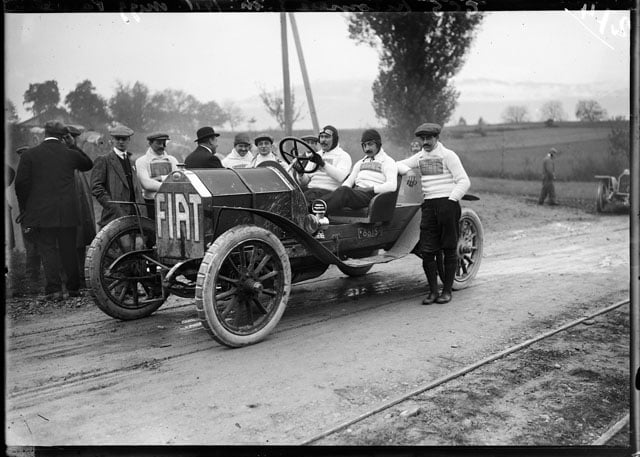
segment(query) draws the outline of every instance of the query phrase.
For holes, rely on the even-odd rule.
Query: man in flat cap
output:
[[[110,222],[120,217],[137,214],[135,204],[120,204],[111,202],[118,201],[137,203],[141,214],[146,215],[144,208],[141,188],[135,169],[135,165],[131,163],[128,147],[131,137],[135,133],[131,129],[121,124],[117,125],[109,129],[113,149],[106,154],[97,156],[91,177],[92,193],[102,207],[102,214],[97,224],[102,228]]]
[[[253,160],[253,154],[250,152],[251,148],[251,141],[249,135],[245,133],[238,133],[234,139],[234,147],[230,153],[221,161],[223,166],[227,168],[250,168]]]
[[[416,128],[415,135],[422,142],[422,150],[408,158],[398,162],[398,170],[400,174],[408,176],[407,183],[411,187],[417,183],[417,176],[413,169],[419,169],[423,197],[420,242],[419,247],[425,273],[431,291],[422,303],[426,305],[434,303],[445,303],[450,302],[457,264],[457,246],[459,235],[459,221],[462,213],[459,201],[470,187],[470,181],[457,154],[438,141],[442,126],[432,123],[425,123]],[[438,295],[437,278],[437,255],[443,250],[444,260],[443,291]]]
[[[79,296],[80,282],[78,260],[76,254],[76,232],[79,220],[74,174],[74,170],[86,171],[92,168],[93,161],[82,151],[68,148],[63,139],[69,132],[66,126],[56,121],[49,121],[44,125],[45,137],[41,144],[22,153],[18,167],[15,182],[15,188],[20,210],[22,222],[27,229],[34,230],[36,234],[35,241],[42,259],[46,281],[45,288],[45,299],[57,301],[62,299],[62,280],[60,276],[60,264],[66,276],[66,288],[70,296]]]
[[[319,168],[313,173],[298,174],[298,181],[304,189],[304,194],[308,202],[324,197],[338,188],[344,181],[352,170],[352,160],[350,155],[339,146],[339,138],[337,129],[331,125],[326,125],[319,133],[317,139],[321,148],[315,152],[319,153],[315,158]]]
[[[273,151],[273,146],[274,140],[271,136],[266,133],[261,133],[254,139],[254,143],[257,148],[257,153],[254,158],[252,162],[252,167],[255,167],[262,162],[267,161],[272,161],[281,162],[280,158],[277,157]]]
[[[556,196],[554,183],[555,179],[555,167],[554,158],[558,151],[554,148],[551,147],[543,161],[543,176],[541,193],[538,202],[539,205],[543,205],[546,198],[548,197],[549,201],[549,205],[557,205],[556,200]]]
[[[198,145],[196,149],[188,155],[185,161],[185,167],[190,169],[203,168],[224,168],[220,160],[216,155],[217,145],[217,137],[221,136],[211,127],[207,126],[197,130],[197,137],[195,141]]]
[[[169,138],[168,134],[160,132],[156,132],[147,136],[149,147],[145,154],[136,160],[135,165],[138,179],[142,188],[144,201],[146,205],[148,218],[155,220],[155,196],[162,182],[169,173],[178,169],[178,160],[166,152],[166,145]]]
[[[90,174],[76,170],[74,175],[77,193],[78,212],[80,217],[80,223],[78,227],[76,239],[76,250],[78,259],[80,282],[82,287],[85,287],[84,268],[84,264],[86,252],[86,247],[90,245],[96,235],[95,216],[90,181]],[[81,134],[81,130],[75,126],[71,125],[67,125],[69,133],[64,139],[70,149],[81,150],[78,145],[78,139]]]
[[[336,211],[345,207],[356,209],[367,207],[374,196],[384,192],[394,192],[397,187],[397,176],[398,172],[395,160],[383,151],[380,133],[373,129],[368,129],[363,132],[361,139],[361,146],[365,156],[354,164],[353,169],[342,185],[333,192],[323,198],[327,204],[327,214],[330,215]]]

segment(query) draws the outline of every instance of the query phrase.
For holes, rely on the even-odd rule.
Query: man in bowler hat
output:
[[[185,159],[185,167],[190,169],[199,168],[224,168],[219,158],[215,155],[217,147],[217,137],[220,136],[212,127],[205,126],[197,130],[197,138],[195,141],[198,145],[196,149]]]
[[[66,276],[66,287],[70,296],[79,296],[80,283],[78,261],[76,254],[76,232],[79,220],[74,174],[75,170],[86,171],[92,168],[93,164],[92,160],[80,150],[70,149],[62,139],[70,132],[66,126],[56,121],[48,121],[45,125],[45,138],[41,144],[22,153],[16,174],[15,187],[24,226],[36,231],[36,241],[43,263],[46,281],[45,288],[45,299],[58,301],[63,298],[60,271],[61,263]]]

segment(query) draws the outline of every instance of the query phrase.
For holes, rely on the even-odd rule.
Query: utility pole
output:
[[[316,112],[311,89],[309,81],[305,62],[302,48],[298,32],[297,24],[293,13],[289,13],[289,15],[298,57],[300,65],[308,104],[313,126],[314,132],[319,132],[319,125]]]
[[[291,99],[290,84],[288,60],[287,22],[285,12],[280,13],[281,35],[282,54],[284,97],[284,109],[285,131],[285,136],[292,136],[292,114]]]

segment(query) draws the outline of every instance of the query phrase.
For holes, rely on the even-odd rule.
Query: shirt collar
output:
[[[198,145],[206,149],[212,154],[213,154],[213,153],[212,149],[207,146],[206,146],[203,144]]]
[[[62,141],[59,138],[55,137],[45,137],[43,141],[53,140],[58,141]]]
[[[146,153],[150,158],[155,159],[162,159],[167,155],[166,151],[162,151],[164,152],[160,155],[157,154],[149,147]]]
[[[116,155],[121,159],[124,160],[127,156],[129,154],[128,151],[123,152],[114,147],[113,150]]]

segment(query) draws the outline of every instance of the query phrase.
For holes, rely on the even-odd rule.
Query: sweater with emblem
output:
[[[351,173],[343,184],[343,186],[354,187],[373,187],[375,194],[386,192],[394,192],[397,187],[397,179],[398,169],[395,160],[385,153],[384,149],[380,148],[379,152],[373,157],[366,156],[362,159],[356,162]]]

